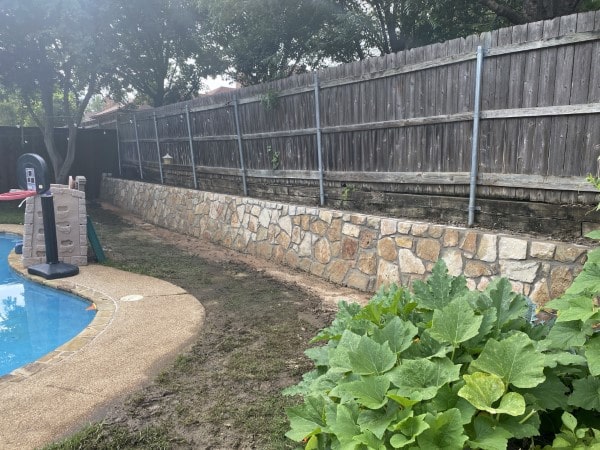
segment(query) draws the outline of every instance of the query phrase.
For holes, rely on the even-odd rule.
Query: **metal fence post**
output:
[[[244,161],[242,140],[240,123],[239,118],[238,104],[238,100],[237,95],[234,95],[234,105],[235,121],[237,138],[238,146],[240,161],[240,166],[242,174],[243,188],[244,195],[246,196],[248,195],[246,175],[245,161]]]
[[[471,165],[470,184],[470,192],[468,212],[468,227],[474,226],[474,216],[477,209],[475,205],[477,184],[478,166],[478,154],[479,132],[481,93],[482,77],[482,73],[484,54],[484,50],[482,46],[478,46],[477,51],[476,72],[474,105],[473,120]]]
[[[190,149],[192,169],[194,184],[195,189],[198,189],[198,185],[196,172],[195,167],[195,161],[193,145],[193,141],[191,128],[190,119],[189,107],[190,106],[186,105],[186,117],[187,121],[188,133]]]
[[[120,145],[119,124],[119,115],[117,112],[116,119],[116,128],[117,146],[118,164],[119,176],[122,176],[121,159]]]
[[[320,205],[324,206],[325,202],[324,183],[324,174],[322,156],[322,133],[320,121],[320,101],[319,80],[317,70],[314,73],[314,83],[315,109],[316,131],[317,143],[318,163],[319,177],[320,199]]]
[[[157,152],[159,167],[160,174],[161,184],[164,184],[162,161],[160,151],[160,144],[158,132],[157,121],[156,113],[153,113],[153,117],[155,133],[156,140]]]
[[[140,175],[140,179],[143,180],[143,172],[141,156],[140,146],[138,134],[137,122],[135,114],[131,114],[133,115],[133,123],[135,131],[135,135],[137,150],[139,165]]]

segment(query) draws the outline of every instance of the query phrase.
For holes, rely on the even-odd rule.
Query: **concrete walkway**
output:
[[[82,266],[80,275],[60,280],[48,281],[33,277],[38,281],[53,287],[73,292],[94,302],[98,309],[95,320],[76,338],[40,360],[0,379],[0,449],[26,449],[39,447],[58,439],[86,424],[97,411],[145,384],[179,353],[189,347],[198,333],[204,321],[204,309],[198,300],[182,289],[167,282],[98,265]],[[13,268],[25,272],[18,256],[12,254],[9,259]],[[0,225],[0,231],[21,232],[21,227]]]

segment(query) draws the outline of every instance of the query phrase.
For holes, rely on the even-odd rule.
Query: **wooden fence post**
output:
[[[133,118],[133,123],[135,131],[135,135],[137,150],[139,165],[140,175],[140,179],[143,180],[143,172],[141,156],[140,148],[139,139],[138,135],[137,122],[135,114],[132,114]]]
[[[158,132],[157,121],[156,113],[153,113],[153,118],[155,133],[157,149],[157,152],[159,167],[160,174],[161,184],[164,184],[163,170],[162,165],[162,161],[160,151],[160,144]]]
[[[239,118],[238,104],[238,100],[237,95],[234,95],[234,105],[235,121],[237,138],[239,155],[240,159],[240,168],[242,173],[243,189],[244,195],[248,196],[246,173],[245,163],[243,153],[243,147],[242,140],[240,123]]]
[[[316,70],[314,73],[314,85],[315,107],[316,134],[317,142],[318,165],[319,177],[320,201],[320,205],[324,206],[325,202],[324,183],[324,174],[322,156],[322,133],[320,121],[320,103],[319,96],[320,98],[318,73]]]
[[[195,189],[198,189],[198,184],[196,172],[195,167],[195,161],[193,145],[193,141],[190,120],[189,105],[186,104],[186,117],[187,121],[188,133],[190,149],[192,169],[194,184]]]

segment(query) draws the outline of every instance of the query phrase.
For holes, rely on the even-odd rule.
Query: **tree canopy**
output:
[[[114,67],[116,76],[112,84],[113,96],[118,97],[129,90],[138,94],[138,101],[145,101],[156,107],[190,99],[197,94],[201,86],[201,78],[210,75],[214,75],[222,68],[213,43],[209,41],[209,35],[202,27],[196,3],[190,0],[112,0],[112,6],[115,19],[113,26],[117,44],[116,51],[118,58]]]
[[[0,52],[2,59],[0,66],[0,83],[7,91],[17,93],[32,118],[42,131],[56,181],[65,182],[74,159],[77,131],[89,100],[110,73],[112,54],[111,35],[108,21],[109,9],[105,3],[92,0],[4,0],[0,5]],[[59,124],[65,124],[69,129],[69,141],[66,155],[61,154],[56,148],[53,129]],[[55,106],[55,94],[59,95],[61,105],[60,114]]]

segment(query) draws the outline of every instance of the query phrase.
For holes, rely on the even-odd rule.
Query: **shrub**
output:
[[[304,402],[287,410],[291,428],[285,436],[304,445],[305,449],[382,449],[396,448],[455,449],[460,448],[503,449],[509,446],[540,448],[545,445],[573,448],[599,448],[600,375],[600,334],[594,333],[600,318],[596,297],[600,292],[600,252],[594,249],[581,273],[564,296],[547,304],[558,311],[549,323],[536,323],[534,305],[524,296],[514,293],[508,280],[500,278],[491,283],[484,292],[469,291],[464,277],[449,276],[444,262],[439,260],[427,282],[415,282],[412,293],[403,287],[393,286],[376,294],[365,307],[341,302],[335,320],[312,340],[324,344],[305,351],[317,367],[305,375],[300,383],[286,390],[286,395],[302,395]]]

